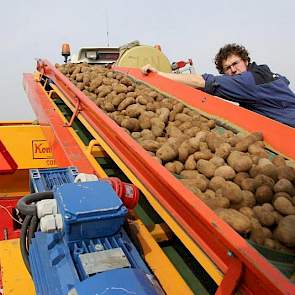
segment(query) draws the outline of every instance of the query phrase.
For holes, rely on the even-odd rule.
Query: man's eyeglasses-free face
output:
[[[229,73],[231,71],[232,67],[234,68],[240,64],[242,60],[243,59],[239,59],[235,61],[230,64],[231,65],[224,66],[223,71],[225,73]]]

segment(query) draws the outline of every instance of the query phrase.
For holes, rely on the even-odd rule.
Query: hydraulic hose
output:
[[[53,197],[53,193],[51,192],[38,192],[40,193],[35,193],[27,195],[20,199],[17,204],[17,208],[22,214],[27,215],[37,215],[37,212],[36,205],[30,203],[34,203],[44,199],[52,199]]]
[[[27,247],[28,251],[30,246],[31,240],[33,238],[38,226],[39,222],[39,220],[37,216],[33,216],[31,220],[30,225],[28,230]]]

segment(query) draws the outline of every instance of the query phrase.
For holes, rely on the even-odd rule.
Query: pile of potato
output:
[[[60,71],[66,76],[85,94],[93,101],[110,117],[136,140],[149,154],[163,165],[172,173],[179,176],[179,180],[199,198],[205,202],[221,218],[243,236],[272,249],[293,252],[295,247],[295,163],[277,155],[270,160],[269,154],[265,149],[262,133],[256,132],[249,134],[235,133],[217,126],[215,121],[202,116],[199,112],[188,107],[176,99],[166,96],[143,84],[137,83],[126,75],[98,66],[83,64],[56,65]]]

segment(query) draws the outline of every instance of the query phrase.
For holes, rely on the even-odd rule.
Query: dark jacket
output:
[[[247,71],[237,75],[232,76],[226,75],[220,75],[216,76],[209,74],[204,74],[203,77],[205,80],[205,87],[204,91],[210,94],[218,96],[239,103],[241,107],[243,107],[293,127],[295,127],[295,95],[289,87],[289,81],[283,76],[271,72],[268,66],[264,65],[257,65],[253,62],[248,67]]]

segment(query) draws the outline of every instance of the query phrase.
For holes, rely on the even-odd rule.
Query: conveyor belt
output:
[[[140,180],[139,186],[141,190],[145,191],[155,199],[153,206],[160,207],[161,217],[168,223],[174,223],[170,228],[179,228],[191,239],[191,243],[197,245],[205,252],[223,273],[224,277],[217,292],[220,294],[226,290],[226,294],[230,294],[238,283],[240,292],[251,294],[290,294],[294,293],[294,288],[282,274],[272,266],[261,256],[243,239],[221,220],[197,198],[179,182],[163,167],[151,159],[143,149],[125,133],[93,103],[47,61],[39,62],[38,70],[50,78],[64,94],[72,105],[77,114],[83,118],[88,126],[89,131],[99,135],[100,143],[105,150],[109,150],[111,157],[131,175]],[[183,98],[185,102],[205,112],[211,113],[220,118],[228,116],[230,121],[250,131],[259,130],[264,133],[266,141],[276,150],[280,148],[283,154],[293,158],[295,153],[286,142],[290,137],[295,135],[295,130],[268,119],[228,104],[201,92],[194,91],[190,88],[157,76],[145,78],[136,70],[127,70],[134,76],[147,81],[161,90],[174,96]],[[45,104],[47,97],[43,92],[39,81],[34,81],[32,74],[24,76],[24,85],[39,120],[54,127],[55,136],[52,140],[53,148],[57,161],[63,164],[67,158],[71,165],[79,162],[74,153],[61,151],[60,145],[69,151],[68,142],[65,144],[55,128],[54,109],[48,111]]]

